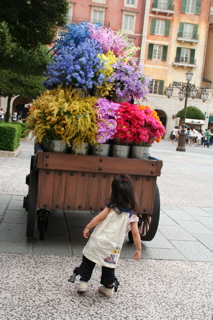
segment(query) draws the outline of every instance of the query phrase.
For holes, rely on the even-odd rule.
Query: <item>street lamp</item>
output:
[[[186,139],[185,130],[185,123],[187,107],[188,97],[195,98],[200,90],[202,102],[203,101],[204,103],[208,98],[209,93],[207,92],[205,88],[200,87],[200,88],[195,87],[195,85],[190,84],[190,82],[193,76],[193,74],[191,70],[185,73],[187,84],[185,85],[182,84],[181,86],[171,85],[171,83],[167,89],[166,87],[166,94],[169,99],[172,95],[174,86],[175,87],[179,89],[178,97],[181,102],[185,97],[184,110],[184,112],[181,131],[179,134],[178,145],[176,149],[176,151],[180,151],[184,152],[186,151],[185,146],[185,137]]]

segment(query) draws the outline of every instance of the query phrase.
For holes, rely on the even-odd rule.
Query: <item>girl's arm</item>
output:
[[[106,218],[110,211],[110,208],[106,207],[105,208],[105,209],[98,214],[98,215],[93,218],[85,228],[83,231],[83,236],[84,238],[88,238],[89,237],[89,233],[90,229],[91,229],[97,225],[103,220]]]
[[[141,240],[138,228],[138,222],[132,222],[131,225],[131,230],[134,242],[136,249],[136,250],[133,257],[134,257],[134,260],[139,260],[141,256],[141,252],[142,248]]]

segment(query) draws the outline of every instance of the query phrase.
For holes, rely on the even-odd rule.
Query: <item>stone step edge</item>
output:
[[[21,151],[21,146],[19,146],[16,150],[12,151],[10,151],[0,150],[0,157],[17,157],[18,155]]]

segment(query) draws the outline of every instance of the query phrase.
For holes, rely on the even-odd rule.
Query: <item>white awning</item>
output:
[[[193,124],[204,125],[205,123],[205,121],[204,120],[194,119],[187,119],[186,117],[185,122],[187,124]]]

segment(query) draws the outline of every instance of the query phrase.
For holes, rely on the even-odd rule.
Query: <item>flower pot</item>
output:
[[[131,146],[131,158],[147,160],[149,156],[149,153],[150,147],[136,146]]]
[[[89,151],[89,143],[83,143],[79,146],[73,147],[72,145],[71,150],[70,154],[71,152],[71,154],[82,155],[87,155]]]
[[[109,156],[110,148],[110,144],[98,144],[100,145],[96,145],[92,147],[92,155],[103,156]]]
[[[45,140],[43,141],[42,142],[42,146],[44,151],[48,152],[52,152],[65,153],[67,152],[67,143],[65,141],[59,140]]]
[[[112,147],[112,156],[115,157],[128,158],[130,150],[130,146],[128,145],[121,145],[113,144]]]

